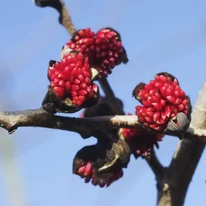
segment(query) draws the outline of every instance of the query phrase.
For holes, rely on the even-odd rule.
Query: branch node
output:
[[[8,128],[8,134],[10,135],[14,133],[17,129],[18,128],[11,127],[13,128]]]

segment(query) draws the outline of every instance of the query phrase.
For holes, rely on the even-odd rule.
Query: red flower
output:
[[[190,126],[188,123],[190,118],[191,108],[190,99],[180,87],[178,80],[170,74],[166,73],[160,73],[156,75],[154,80],[152,80],[147,84],[141,83],[137,85],[133,92],[133,96],[142,103],[142,106],[136,106],[136,114],[144,127],[152,129],[152,130],[161,131],[165,130],[167,128],[168,124],[171,120],[176,121],[176,125],[178,126],[178,122],[176,120],[177,115],[181,113],[183,117],[187,116],[188,120],[186,127]]]
[[[119,132],[120,136],[124,138],[128,143],[132,152],[136,158],[140,156],[145,157],[149,156],[154,149],[154,146],[156,146],[156,148],[159,148],[158,142],[161,141],[162,141],[164,135],[162,134],[154,134],[150,132],[150,133],[140,128],[136,129],[130,128],[121,128]],[[131,115],[130,113],[127,115]]]
[[[100,30],[96,33],[92,32],[90,28],[82,29],[76,32],[73,37],[63,48],[62,54],[61,55],[62,57],[70,52],[70,50],[74,50],[82,53],[89,58],[90,65],[95,68],[99,71],[100,76],[106,76],[112,72],[111,69],[123,62],[127,64],[128,60],[125,49],[122,45],[121,38],[118,32],[113,29],[108,27],[109,28],[104,28]]]
[[[128,60],[125,49],[122,45],[120,34],[118,32],[111,28],[107,27],[102,29],[98,31],[96,35],[95,48],[96,53],[95,54],[96,57],[99,61],[100,65],[97,65],[97,68],[101,74],[106,76],[112,72],[111,69],[123,62],[123,63],[127,63],[129,61]]]
[[[91,78],[92,76],[89,63],[88,61],[88,57],[84,57],[81,53],[73,52],[64,56],[61,62],[56,62],[51,66],[49,67],[48,72],[48,77],[52,90],[58,99],[63,100],[67,99],[67,104],[72,106],[83,107],[84,103],[94,98],[94,96],[98,94],[99,90],[97,85],[92,82]]]
[[[108,144],[102,144],[104,145],[96,144],[98,145],[93,145],[84,147],[79,151],[77,153],[73,161],[73,173],[80,176],[82,178],[84,178],[86,184],[87,183],[91,182],[93,185],[97,185],[101,187],[106,187],[110,186],[113,182],[117,180],[123,176],[123,171],[122,169],[123,165],[121,165],[119,161],[114,165],[113,166],[106,169],[100,171],[99,169],[103,167],[104,165],[113,160],[114,156],[112,151]]]
[[[78,30],[75,34],[74,34],[72,39],[66,44],[71,50],[74,50],[83,53],[85,55],[90,57],[90,59],[94,59],[92,57],[95,50],[95,33],[91,31],[90,27],[85,29]]]

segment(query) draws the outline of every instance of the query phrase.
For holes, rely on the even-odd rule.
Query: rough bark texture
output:
[[[85,118],[65,117],[51,114],[47,112],[40,108],[40,109],[29,110],[25,110],[12,112],[13,111],[0,112],[0,127],[6,129],[10,133],[14,132],[18,127],[23,127],[27,126],[34,127],[43,127],[53,129],[58,129],[70,131],[80,133],[78,134],[92,136],[94,132],[99,130],[105,131],[110,130],[114,128],[129,127],[139,127],[138,118],[136,115],[129,116],[123,115],[107,116],[93,117],[89,118]]]
[[[18,127],[41,127],[53,129],[59,129],[78,133],[82,135],[91,136],[93,135],[93,133],[99,130],[104,131],[108,131],[115,128],[136,128],[141,127],[138,121],[138,116],[134,115],[125,115],[103,116],[93,117],[89,118],[85,118],[65,117],[51,114],[47,112],[41,108],[39,109],[28,110],[16,111],[10,111],[0,112],[0,127],[4,128],[10,133],[14,132]],[[196,134],[196,129],[189,127],[184,138],[193,141],[197,140],[206,143],[206,136],[197,136],[200,130],[202,135],[206,130],[198,129]],[[175,132],[173,135],[174,136],[178,135]],[[165,134],[169,134],[166,131]]]
[[[158,206],[168,205],[169,206],[182,206],[184,203],[185,198],[188,187],[200,159],[200,158],[205,146],[204,143],[184,140],[179,143],[178,147],[180,148],[178,152],[178,155],[174,158],[173,159],[169,167],[164,170],[163,176],[159,179],[157,179],[158,199]]]

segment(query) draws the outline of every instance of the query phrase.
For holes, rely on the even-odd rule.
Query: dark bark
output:
[[[176,153],[175,153],[170,165],[168,168],[165,168],[162,178],[158,179],[157,180],[157,184],[158,196],[157,205],[160,206],[180,206],[184,205],[185,198],[188,188],[200,159],[203,151],[206,145],[202,143],[197,141],[183,140],[177,148]]]
[[[114,128],[127,127],[138,127],[138,120],[136,116],[118,115],[120,116],[105,116],[85,118],[65,117],[51,114],[47,112],[40,108],[41,109],[26,110],[18,111],[0,112],[0,127],[6,129],[10,133],[14,132],[18,127],[28,127],[26,126],[35,127],[41,127],[53,129],[57,129],[69,131],[76,132],[85,137],[93,136],[97,132],[102,131],[106,132]]]

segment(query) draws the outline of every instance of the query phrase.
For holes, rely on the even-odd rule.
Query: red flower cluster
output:
[[[162,131],[167,128],[167,126],[170,120],[175,120],[178,113],[182,112],[189,117],[191,110],[191,106],[189,97],[185,93],[180,87],[178,80],[170,74],[166,73],[160,73],[156,75],[154,80],[152,80],[147,84],[141,83],[137,85],[133,92],[133,96],[142,103],[143,106],[136,106],[136,114],[144,127],[154,130],[158,131]]]
[[[85,29],[83,29],[76,32],[73,37],[66,45],[68,45],[71,50],[74,50],[82,53],[87,55],[92,53],[95,49],[94,43],[95,41],[94,36],[95,38],[95,33],[91,31],[90,27]]]
[[[105,142],[106,144],[99,144],[88,146],[83,147],[82,149],[78,151],[74,158],[73,163],[73,173],[77,175],[78,175],[85,180],[85,184],[90,182],[94,185],[96,186],[97,185],[101,187],[106,187],[110,186],[113,182],[117,180],[123,176],[123,165],[119,164],[116,164],[111,167],[108,168],[103,170],[99,170],[109,161],[109,162],[114,158],[113,155],[112,151],[110,147],[108,147],[107,143]],[[107,151],[110,150],[110,152]]]
[[[106,76],[112,72],[111,69],[123,62],[127,64],[128,60],[125,49],[122,45],[121,38],[118,32],[113,29],[108,27],[109,28],[104,28],[100,30],[96,33],[92,32],[90,28],[82,29],[76,32],[71,40],[64,46],[65,52],[63,51],[63,56],[72,50],[74,50],[83,53],[84,55],[89,57],[89,61],[91,66],[95,68],[99,71],[100,76]]]
[[[85,179],[85,183],[89,183],[91,181],[92,184],[96,186],[105,187],[105,186],[107,187],[111,185],[114,182],[123,176],[123,172],[122,168],[117,169],[119,170],[115,170],[108,172],[103,172],[105,173],[98,172],[97,168],[94,167],[92,162],[86,162],[81,166],[79,167],[77,171],[73,172],[76,174],[80,176],[80,177]]]
[[[67,103],[72,106],[83,107],[84,103],[94,98],[94,96],[99,94],[99,89],[97,85],[92,82],[92,76],[90,67],[88,57],[84,57],[82,53],[72,52],[66,55],[65,55],[61,62],[56,62],[48,68],[48,77],[52,90],[58,99],[63,100],[68,99]]]
[[[128,143],[132,152],[136,158],[140,156],[142,157],[146,157],[149,156],[154,149],[154,146],[156,146],[156,148],[159,148],[158,141],[162,141],[162,139],[164,135],[162,134],[157,134],[147,133],[145,130],[141,129],[137,129],[123,128],[121,129],[120,130],[120,134]]]

